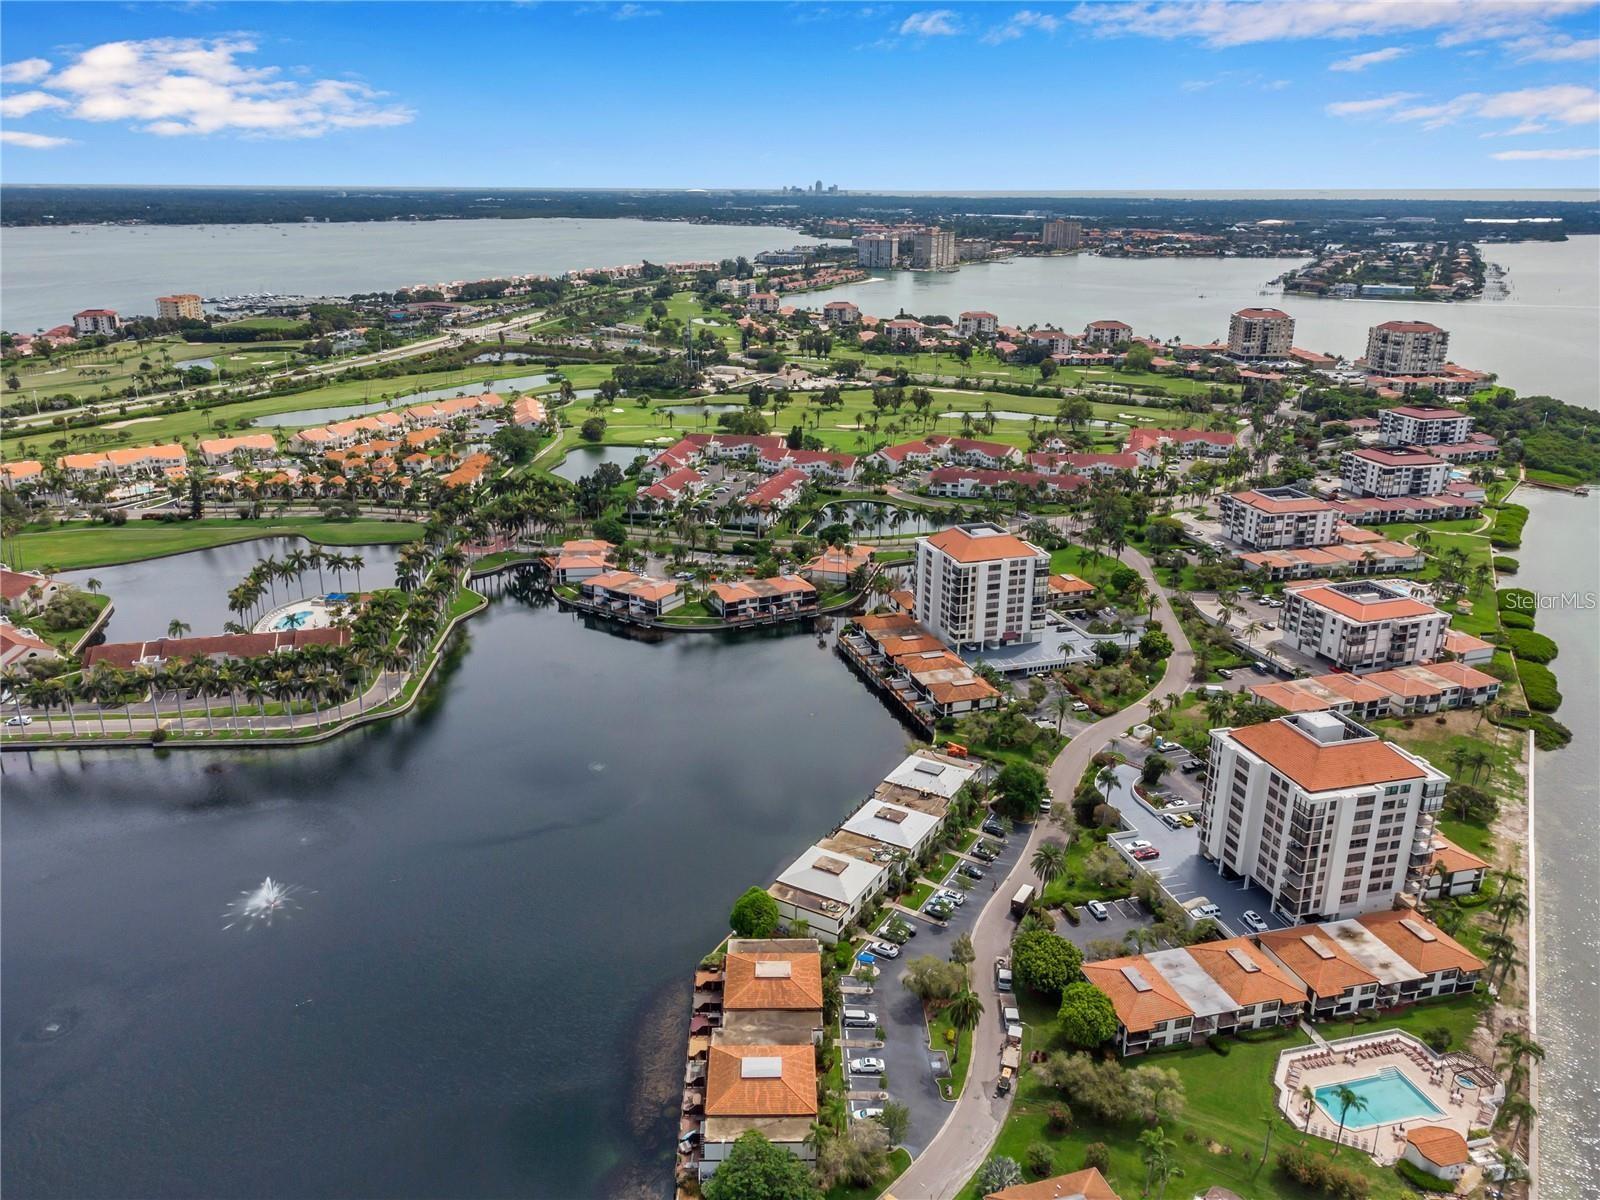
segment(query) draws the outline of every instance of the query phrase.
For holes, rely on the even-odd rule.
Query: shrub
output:
[[[1520,660],[1543,664],[1548,663],[1557,656],[1558,646],[1553,640],[1546,636],[1529,629],[1516,628],[1506,631],[1505,643]]]
[[[1520,548],[1522,530],[1530,514],[1528,508],[1518,505],[1505,505],[1495,515],[1490,534],[1490,542],[1492,547],[1514,549]]]
[[[1064,1104],[1057,1103],[1049,1106],[1047,1110],[1047,1127],[1050,1132],[1060,1135],[1069,1132],[1073,1125],[1073,1115],[1069,1107]]]
[[[1396,1173],[1409,1184],[1425,1192],[1445,1194],[1452,1194],[1457,1190],[1454,1182],[1440,1179],[1424,1171],[1405,1159],[1398,1159],[1395,1165]]]
[[[1048,1175],[1054,1167],[1054,1149],[1049,1143],[1040,1141],[1030,1144],[1025,1153],[1025,1161],[1029,1173],[1038,1176]]]
[[[730,928],[738,937],[757,938],[771,937],[778,927],[780,916],[776,901],[762,889],[752,886],[737,901],[730,914]]]
[[[580,428],[580,437],[584,440],[591,442],[598,442],[603,438],[607,424],[606,420],[601,417],[591,417],[583,422]]]
[[[1068,985],[1064,990],[1059,1015],[1063,1034],[1073,1045],[1085,1048],[1099,1046],[1116,1035],[1118,1023],[1115,1011],[1109,998],[1094,985],[1086,981],[1079,981]]]
[[[1497,609],[1502,612],[1511,611],[1532,613],[1536,610],[1537,602],[1535,594],[1528,589],[1514,588],[1502,588],[1497,590]]]
[[[1015,1160],[1005,1156],[996,1156],[985,1163],[977,1175],[978,1192],[983,1195],[1022,1183],[1021,1171]]]
[[[1520,662],[1518,668],[1526,698],[1530,707],[1537,712],[1555,712],[1560,706],[1562,700],[1554,674],[1547,667],[1535,662]]]
[[[1423,1041],[1432,1049],[1437,1052],[1442,1053],[1448,1050],[1453,1040],[1453,1034],[1449,1028],[1442,1026],[1438,1026],[1423,1030],[1420,1035]]]
[[[1293,1181],[1309,1189],[1316,1190],[1343,1200],[1364,1200],[1370,1193],[1370,1183],[1365,1177],[1348,1167],[1338,1164],[1307,1147],[1291,1145],[1280,1149],[1277,1160],[1278,1168]]]
[[[1094,1168],[1104,1172],[1109,1169],[1110,1159],[1108,1147],[1103,1142],[1094,1142],[1086,1145],[1084,1149],[1084,1169]]]
[[[1507,610],[1500,613],[1500,618],[1502,626],[1507,629],[1533,630],[1535,623],[1534,618],[1529,614],[1518,611]]]
[[[1069,924],[1075,927],[1081,925],[1081,917],[1076,908],[1070,905],[1062,908],[1061,912]]]
[[[1012,942],[1012,967],[1016,981],[1038,992],[1059,994],[1071,983],[1081,978],[1082,953],[1070,942],[1054,934],[1040,930],[1019,934]]]
[[[1220,1056],[1226,1057],[1230,1052],[1231,1047],[1228,1040],[1213,1033],[1206,1038],[1206,1044],[1209,1049]]]
[[[1496,572],[1503,574],[1514,574],[1518,572],[1520,565],[1517,559],[1507,556],[1496,555],[1493,559],[1493,567]]]

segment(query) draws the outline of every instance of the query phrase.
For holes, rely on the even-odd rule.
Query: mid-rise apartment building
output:
[[[1224,495],[1220,502],[1221,523],[1229,539],[1259,550],[1326,546],[1337,541],[1338,512],[1331,504],[1291,487],[1271,487]]]
[[[196,294],[189,293],[157,297],[156,303],[158,319],[169,320],[185,319],[198,320],[203,319],[202,298]]]
[[[120,327],[120,318],[116,310],[102,309],[90,309],[77,312],[73,318],[73,330],[79,336],[84,336],[97,334],[110,335],[116,334]]]
[[[1436,375],[1442,370],[1447,360],[1449,333],[1432,323],[1412,321],[1388,321],[1370,328],[1365,359],[1368,370],[1375,374],[1387,376]]]
[[[1133,334],[1132,327],[1126,323],[1118,320],[1096,320],[1087,323],[1084,329],[1083,338],[1085,345],[1092,347],[1108,348],[1129,342]]]
[[[1419,872],[1431,856],[1435,815],[1442,807],[1448,778],[1423,759],[1381,739],[1349,719],[1330,712],[1296,714],[1250,727],[1213,730],[1199,830],[1200,853],[1231,878],[1246,878],[1273,895],[1273,910],[1290,920],[1336,919],[1391,907],[1414,868]]]
[[[1396,498],[1412,496],[1433,496],[1444,492],[1450,479],[1450,464],[1445,460],[1420,451],[1373,448],[1346,450],[1340,457],[1341,489],[1356,497]]]
[[[892,268],[898,266],[899,254],[899,239],[895,234],[862,234],[852,240],[857,254],[857,265],[866,268]]]
[[[1246,308],[1233,313],[1230,318],[1228,337],[1228,353],[1236,357],[1247,359],[1287,359],[1292,348],[1295,325],[1294,319],[1281,310],[1268,308]]]
[[[1473,419],[1470,415],[1450,408],[1423,406],[1404,406],[1379,411],[1379,438],[1388,445],[1405,447],[1443,445],[1456,445],[1467,442],[1473,433]]]
[[[1067,250],[1078,249],[1083,243],[1083,229],[1080,222],[1062,219],[1053,219],[1043,223],[1041,241],[1045,249]]]
[[[1049,600],[1050,554],[991,524],[969,524],[948,529],[918,540],[914,589],[917,621],[955,649],[988,649],[1015,642],[1036,640],[1045,624]]]
[[[934,227],[920,230],[913,236],[912,269],[933,270],[946,269],[955,266],[957,261],[956,241],[954,231]]]
[[[990,338],[995,336],[998,328],[998,319],[995,314],[984,311],[970,311],[959,314],[958,333],[964,338]]]
[[[1290,648],[1323,659],[1357,674],[1438,660],[1443,654],[1443,641],[1450,620],[1444,612],[1390,585],[1370,579],[1341,582],[1311,581],[1286,587],[1281,620],[1282,641]]]

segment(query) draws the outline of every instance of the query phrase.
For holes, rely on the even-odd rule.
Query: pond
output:
[[[478,355],[469,361],[476,363],[494,363],[528,361],[535,359],[536,355],[520,351],[498,351]]]
[[[610,445],[606,446],[579,445],[569,450],[563,461],[551,469],[552,473],[563,479],[574,482],[584,476],[591,474],[602,464],[613,463],[620,469],[624,469],[632,463],[637,456],[655,453],[651,447]]]
[[[807,533],[814,533],[826,525],[841,521],[851,524],[854,533],[859,536],[879,536],[896,533],[903,534],[919,534],[933,532],[948,526],[951,522],[941,514],[926,510],[905,508],[874,501],[855,501],[851,502],[834,502],[826,505],[807,528]],[[865,522],[860,527],[854,523],[859,516]]]
[[[524,593],[505,597],[467,627],[461,655],[415,714],[323,745],[287,750],[5,754],[0,840],[5,928],[0,1035],[4,1037],[5,1193],[40,1200],[128,1197],[614,1197],[668,1197],[693,967],[725,932],[728,909],[746,887],[764,883],[845,816],[904,754],[904,728],[815,637],[683,635],[652,643],[603,632]],[[280,920],[230,928],[224,909],[269,876],[291,894]]]
[[[220,634],[225,623],[238,617],[227,608],[227,593],[261,560],[271,555],[281,561],[294,551],[308,552],[316,547],[304,539],[274,536],[140,562],[65,572],[57,576],[83,589],[90,578],[99,580],[101,592],[109,596],[115,608],[105,630],[108,641],[150,640],[166,636],[169,624],[176,619],[189,626],[193,637]],[[400,545],[324,547],[325,553],[361,556],[360,584],[364,589],[393,586]],[[278,581],[276,595],[279,602],[304,594],[357,587],[356,572],[347,570],[341,579],[324,567],[321,588],[314,569],[298,583]]]

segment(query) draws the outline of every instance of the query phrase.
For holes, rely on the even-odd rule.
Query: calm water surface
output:
[[[702,225],[622,219],[549,218],[545,219],[266,225],[9,227],[0,228],[0,291],[4,294],[5,328],[30,331],[58,325],[83,307],[111,307],[126,314],[154,312],[154,298],[178,287],[210,296],[270,291],[285,294],[334,295],[391,290],[409,285],[527,273],[557,274],[572,269],[658,261],[715,260],[816,241],[777,226]]]
[[[1600,612],[1594,604],[1600,593],[1600,495],[1584,499],[1520,489],[1516,498],[1533,512],[1517,556],[1522,568],[1511,581],[1540,595],[1537,628],[1557,641],[1561,652],[1552,665],[1564,700],[1557,717],[1574,733],[1572,744],[1560,751],[1536,754],[1537,807],[1534,869],[1537,880],[1538,1039],[1548,1054],[1540,1077],[1541,1195],[1549,1200],[1572,1200],[1593,1195],[1600,1172],[1600,1062],[1596,1053],[1596,1031],[1600,1029],[1600,909],[1595,906],[1600,876],[1600,772]]]
[[[176,619],[190,626],[194,637],[221,634],[225,623],[238,618],[227,607],[226,595],[257,563],[271,555],[281,561],[296,550],[306,554],[315,548],[314,544],[299,538],[261,538],[181,555],[116,566],[92,568],[62,573],[58,576],[83,589],[94,578],[115,606],[105,631],[109,641],[149,640],[165,636],[170,623]],[[362,588],[393,586],[400,545],[324,547],[324,553],[359,554],[364,561],[359,577]],[[279,601],[338,589],[341,580],[324,566],[320,588],[316,570],[309,571],[298,584],[279,581],[275,592]],[[353,591],[357,581],[354,572],[344,573],[343,588]]]
[[[620,469],[626,469],[638,456],[652,454],[652,448],[637,446],[576,446],[571,449],[560,463],[552,469],[552,473],[564,479],[575,482],[580,478],[591,474],[600,466],[606,463],[613,463]]]
[[[1197,341],[1225,338],[1230,313],[1244,306],[1281,305],[1297,319],[1296,345],[1353,358],[1364,352],[1368,327],[1398,317],[1422,317],[1450,330],[1453,361],[1497,373],[1504,382],[1522,392],[1549,394],[1586,407],[1600,407],[1600,237],[1579,237],[1564,243],[1536,242],[1483,246],[1485,258],[1508,269],[1509,296],[1503,301],[1439,304],[1282,297],[1268,283],[1298,263],[1289,259],[1170,259],[1120,260],[1089,255],[1019,259],[946,273],[893,272],[886,277],[796,296],[795,304],[815,309],[834,299],[851,299],[872,315],[891,315],[902,309],[921,316],[981,308],[996,312],[1003,322],[1025,326],[1036,323],[1078,330],[1090,320],[1110,318],[1128,321],[1139,333]]]
[[[470,625],[470,646],[430,709],[384,728],[290,753],[46,754],[4,757],[3,896],[4,1193],[21,1197],[603,1197],[666,1194],[691,967],[723,932],[726,911],[743,888],[769,878],[848,810],[904,752],[903,728],[812,636],[731,641],[699,636],[646,644],[586,628],[573,617],[506,599]],[[298,909],[270,927],[224,929],[223,907],[267,876],[297,886]]]

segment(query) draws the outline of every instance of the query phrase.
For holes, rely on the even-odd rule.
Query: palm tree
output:
[[[1511,921],[1520,920],[1528,915],[1529,909],[1526,894],[1521,890],[1499,893],[1491,903],[1491,907],[1500,917],[1500,933],[1505,933]]]
[[[1147,1167],[1147,1172],[1142,1194],[1148,1195],[1153,1180],[1159,1171],[1170,1167],[1171,1152],[1177,1148],[1177,1143],[1166,1134],[1162,1126],[1158,1125],[1154,1128],[1143,1131],[1137,1139],[1141,1157]]]
[[[1508,1121],[1512,1123],[1512,1141],[1514,1145],[1521,1141],[1526,1122],[1537,1115],[1537,1110],[1524,1096],[1514,1095],[1508,1097],[1501,1106],[1496,1121],[1502,1128]]]
[[[1051,709],[1057,717],[1058,727],[1058,735],[1061,731],[1064,720],[1072,711],[1073,699],[1070,693],[1064,691],[1056,693],[1051,702]]]
[[[1033,854],[1030,865],[1041,884],[1041,894],[1053,880],[1061,875],[1066,866],[1066,847],[1063,842],[1051,839],[1042,842]]]
[[[1105,764],[1098,773],[1095,780],[1102,793],[1109,799],[1112,790],[1116,785],[1118,778],[1114,764]]]
[[[1497,1043],[1497,1048],[1507,1050],[1508,1091],[1515,1091],[1522,1072],[1524,1059],[1531,1059],[1536,1062],[1542,1062],[1546,1054],[1542,1046],[1519,1030],[1509,1030],[1502,1034]]]
[[[982,999],[969,988],[959,993],[949,1004],[946,1011],[952,1025],[959,1033],[975,1029],[983,1019],[984,1011]],[[959,1055],[959,1035],[953,1051],[953,1062]]]
[[[1359,1113],[1367,1109],[1369,1102],[1346,1084],[1338,1084],[1331,1093],[1332,1099],[1340,1105],[1340,1115],[1338,1135],[1335,1140],[1336,1145],[1342,1144],[1342,1135],[1348,1112],[1353,1109]]]
[[[1308,1132],[1311,1116],[1315,1109],[1315,1093],[1309,1085],[1302,1085],[1296,1094],[1297,1098],[1305,1103],[1306,1107],[1305,1114],[1304,1131]]]

